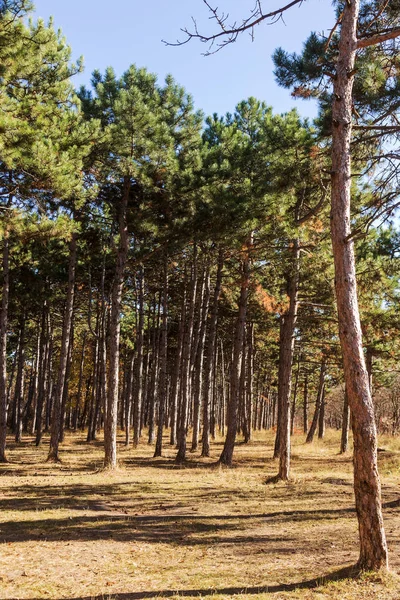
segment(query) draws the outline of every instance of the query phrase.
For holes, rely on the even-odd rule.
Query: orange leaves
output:
[[[316,232],[319,233],[323,232],[325,228],[323,223],[322,220],[316,217],[312,217],[308,223],[309,230],[310,229],[311,229]]]
[[[260,283],[256,283],[254,290],[254,295],[257,302],[267,313],[278,313],[282,312],[283,307],[281,302],[278,302],[276,298],[268,293],[262,286]]]
[[[319,156],[321,152],[321,148],[319,146],[315,145],[313,145],[310,150],[310,157],[311,159],[315,159]]]

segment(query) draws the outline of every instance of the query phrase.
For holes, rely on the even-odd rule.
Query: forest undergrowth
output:
[[[379,457],[382,480],[384,515],[389,547],[391,572],[384,576],[366,574],[356,577],[351,569],[358,557],[358,537],[352,485],[352,462],[350,454],[338,455],[339,435],[329,430],[325,439],[306,446],[302,433],[294,434],[292,481],[288,483],[266,483],[276,472],[276,464],[272,459],[273,435],[260,432],[250,444],[238,444],[235,450],[235,468],[220,468],[215,464],[222,447],[222,439],[213,442],[209,460],[192,453],[183,467],[174,464],[175,448],[166,448],[163,458],[152,459],[153,448],[143,444],[134,450],[125,448],[120,437],[119,468],[116,472],[102,471],[103,450],[101,441],[86,445],[82,434],[69,434],[63,448],[63,463],[47,463],[47,440],[38,450],[29,439],[18,447],[10,441],[8,464],[1,465],[0,534],[1,545],[0,598],[5,599],[77,599],[138,600],[149,598],[222,598],[265,599],[399,600],[400,596],[400,439],[388,437],[381,438]]]

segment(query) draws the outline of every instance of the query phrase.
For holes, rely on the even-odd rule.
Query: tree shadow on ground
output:
[[[291,592],[296,590],[309,589],[314,589],[331,582],[359,576],[360,572],[359,568],[355,565],[351,565],[340,569],[326,575],[308,580],[295,583],[249,587],[245,586],[241,586],[221,588],[214,587],[209,589],[170,589],[147,591],[141,591],[129,593],[112,593],[113,600],[148,600],[158,598],[185,597],[201,597],[221,595],[225,596],[271,594],[282,592]],[[71,598],[65,600],[104,600],[105,596],[103,595]],[[44,598],[37,598],[31,600],[44,600]]]
[[[171,542],[186,546],[201,545],[210,543],[229,544],[263,543],[267,552],[270,546],[279,554],[279,547],[273,544],[283,542],[282,553],[286,554],[286,544],[288,538],[282,539],[254,532],[249,533],[249,528],[256,527],[267,524],[302,522],[311,522],[322,518],[326,520],[335,520],[339,518],[354,518],[354,509],[349,508],[332,510],[324,509],[313,511],[287,511],[270,513],[222,515],[218,514],[210,515],[194,514],[189,511],[184,514],[174,514],[175,506],[164,507],[162,515],[159,511],[146,514],[129,513],[107,503],[92,503],[92,510],[100,511],[95,515],[82,515],[71,517],[32,519],[20,521],[13,520],[0,523],[0,535],[4,542],[23,542],[39,540],[59,541],[111,539],[121,541],[142,541],[155,544]],[[88,512],[90,504],[81,508]],[[305,542],[305,551],[310,548]],[[181,506],[176,508],[181,512]]]

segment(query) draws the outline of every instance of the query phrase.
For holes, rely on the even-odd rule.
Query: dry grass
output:
[[[86,445],[80,435],[71,435],[63,446],[61,466],[45,463],[47,446],[37,450],[31,442],[9,449],[10,464],[0,466],[2,482],[0,536],[2,544],[0,579],[2,599],[81,599],[140,600],[146,598],[204,598],[212,596],[214,600],[235,596],[242,599],[363,600],[400,600],[400,545],[399,492],[400,441],[388,438],[380,440],[380,457],[385,509],[385,522],[389,545],[392,573],[383,577],[365,575],[360,578],[349,578],[345,569],[357,561],[357,525],[353,505],[351,456],[338,456],[338,435],[330,432],[325,441],[306,446],[301,435],[294,436],[292,482],[266,485],[265,480],[276,473],[276,464],[271,459],[272,435],[261,434],[249,445],[239,444],[235,451],[236,469],[216,469],[213,464],[221,449],[221,440],[212,446],[212,459],[202,459],[193,454],[184,469],[173,464],[174,450],[167,447],[163,459],[152,459],[152,448],[145,445],[136,450],[120,448],[120,469],[115,473],[101,471],[102,444]]]

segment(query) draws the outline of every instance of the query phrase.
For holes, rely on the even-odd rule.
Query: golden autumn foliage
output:
[[[254,295],[257,302],[267,313],[277,313],[281,314],[287,310],[289,302],[288,301],[282,302],[282,300],[278,300],[272,295],[267,292],[262,286],[259,282],[256,282],[254,289]]]

